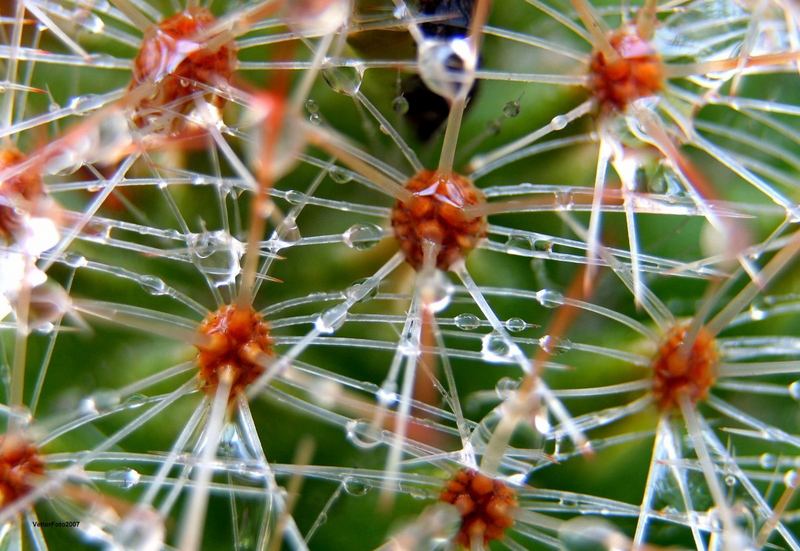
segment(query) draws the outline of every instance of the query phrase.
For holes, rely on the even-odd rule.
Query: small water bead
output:
[[[731,487],[735,486],[738,481],[738,479],[733,475],[728,475],[724,477],[724,481],[727,486]]]
[[[505,245],[505,249],[509,254],[523,256],[530,256],[533,249],[533,242],[528,235],[512,234],[508,236]]]
[[[348,312],[348,305],[344,303],[341,303],[323,312],[315,321],[315,327],[321,334],[330,334],[336,331],[345,323]]]
[[[764,469],[773,469],[777,464],[778,458],[773,454],[768,453],[764,453],[759,456],[759,465]]]
[[[506,103],[503,108],[503,115],[507,118],[515,118],[520,114],[521,110],[520,100],[515,100]]]
[[[306,194],[296,190],[291,190],[286,193],[285,198],[287,202],[293,205],[297,205],[303,203],[307,197]]]
[[[125,399],[124,404],[127,409],[135,409],[140,407],[145,404],[149,399],[147,395],[136,393],[131,395]]]
[[[308,121],[313,125],[317,126],[321,125],[322,121],[321,115],[318,113],[311,113],[308,118]]]
[[[359,91],[363,80],[363,66],[359,65],[357,66],[327,67],[322,70],[322,76],[326,83],[336,92],[348,96],[356,95]]]
[[[401,95],[394,98],[392,104],[392,108],[394,112],[400,115],[406,114],[409,110],[409,101],[403,96]]]
[[[796,470],[790,470],[785,473],[783,479],[784,485],[788,488],[792,489],[797,488],[800,483],[800,473]]]
[[[138,281],[139,285],[148,293],[155,296],[164,295],[168,294],[168,288],[165,282],[160,277],[149,275],[139,276]]]
[[[493,332],[485,335],[482,339],[482,344],[481,353],[484,360],[494,363],[507,362],[511,354],[511,346],[504,336],[496,332]]]
[[[352,173],[348,170],[342,167],[334,166],[328,172],[331,179],[334,182],[338,184],[345,184],[352,181]]]
[[[510,318],[505,322],[505,326],[508,331],[513,332],[520,332],[526,329],[527,325],[525,321],[520,318],[514,317],[515,318]]]
[[[520,383],[520,380],[509,377],[503,377],[495,384],[495,391],[498,397],[502,400],[509,398],[519,387]]]
[[[538,340],[538,343],[542,350],[549,354],[554,355],[570,349],[572,343],[568,339],[555,337],[550,335],[545,335]]]
[[[362,496],[367,494],[371,488],[371,483],[369,480],[361,478],[348,476],[343,481],[344,490],[350,495],[355,496]]]
[[[318,113],[320,110],[320,108],[316,101],[312,99],[307,99],[304,104],[306,109],[309,114]]]
[[[362,278],[353,283],[345,292],[347,298],[356,302],[356,303],[367,302],[373,299],[378,295],[379,289],[379,285],[374,285],[365,292],[363,285],[370,280],[367,278]]]
[[[800,401],[800,379],[790,384],[788,388],[789,394],[794,400]]]
[[[381,443],[379,430],[372,426],[369,421],[361,419],[355,419],[348,422],[346,426],[346,431],[347,439],[353,444],[362,449],[369,449],[373,448]]]
[[[494,136],[499,135],[502,129],[502,120],[498,119],[495,119],[488,121],[486,127],[486,131],[490,136]]]
[[[377,244],[383,236],[384,230],[379,226],[375,224],[356,224],[347,229],[342,236],[343,242],[349,247],[356,250],[365,250],[371,248]]]
[[[558,115],[553,117],[550,123],[551,128],[556,131],[564,129],[568,125],[569,120],[566,116],[562,115]]]
[[[99,390],[93,393],[89,399],[91,400],[93,409],[101,412],[108,411],[118,406],[121,402],[121,396],[116,391],[110,390]]]
[[[123,468],[125,469],[112,470],[105,473],[105,480],[111,484],[112,484],[126,490],[131,489],[139,483],[141,476],[139,472],[130,468]]]
[[[467,313],[463,313],[456,316],[454,320],[456,327],[462,330],[472,330],[480,327],[481,323],[480,319],[476,315]]]
[[[543,289],[536,292],[536,298],[540,305],[546,308],[556,308],[560,306],[564,303],[564,297],[560,292],[549,289]]]

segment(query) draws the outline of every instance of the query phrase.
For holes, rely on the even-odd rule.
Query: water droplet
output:
[[[136,393],[131,395],[124,401],[124,405],[129,409],[135,409],[145,404],[148,400],[148,396],[141,394]]]
[[[558,291],[547,289],[542,289],[536,293],[536,298],[540,305],[547,308],[555,308],[563,304],[563,295]]]
[[[482,346],[481,353],[483,358],[487,361],[495,363],[507,361],[511,353],[511,349],[510,345],[502,335],[496,332],[493,332],[486,335],[482,338]]]
[[[93,94],[88,94],[86,95],[73,97],[67,105],[67,108],[71,110],[75,113],[81,115],[87,114],[91,111],[95,110],[103,106],[106,101],[104,98]]]
[[[761,308],[759,304],[753,303],[750,307],[748,312],[751,320],[755,321],[759,321],[765,319],[767,315],[767,312]]]
[[[301,204],[305,200],[306,196],[305,194],[299,191],[295,190],[291,190],[286,193],[285,198],[287,202],[294,205]]]
[[[90,416],[99,413],[98,409],[94,400],[92,397],[88,397],[81,400],[78,405],[78,410],[81,416]]]
[[[800,475],[797,470],[788,470],[783,477],[783,481],[787,488],[797,488],[800,483]]]
[[[374,285],[365,293],[362,285],[370,279],[366,278],[363,278],[353,283],[350,287],[348,287],[345,293],[348,299],[358,302],[366,302],[376,297],[379,290],[379,285]]]
[[[409,102],[405,97],[401,95],[394,98],[392,104],[392,108],[397,114],[403,115],[407,113],[409,109]]]
[[[329,176],[335,183],[340,184],[344,184],[350,182],[352,179],[352,175],[350,171],[338,166],[333,166],[329,171]]]
[[[526,322],[520,318],[514,317],[515,318],[510,318],[505,322],[505,326],[508,331],[513,332],[519,332],[524,330],[527,326]]]
[[[533,249],[533,243],[530,237],[524,235],[513,234],[509,235],[505,244],[505,249],[510,255],[531,256],[531,252]]]
[[[309,115],[308,119],[310,123],[317,126],[320,125],[322,121],[321,117],[319,113],[311,113],[313,114]]]
[[[465,93],[472,85],[474,78],[474,69],[476,65],[476,57],[470,46],[468,41],[462,38],[456,38],[451,40],[431,39],[424,40],[418,47],[418,66],[419,74],[426,86],[435,93],[452,100]]]
[[[374,447],[381,443],[379,439],[380,435],[377,429],[373,427],[370,422],[362,419],[358,419],[349,421],[346,426],[347,435],[347,439],[356,446],[363,449],[369,449]]]
[[[370,481],[365,479],[354,477],[346,477],[343,482],[345,491],[352,496],[362,496],[368,493],[371,487]]]
[[[240,260],[244,253],[244,245],[224,230],[192,234],[188,235],[188,245],[198,264],[217,287],[232,284],[241,271]]]
[[[788,388],[790,396],[795,400],[800,401],[800,379],[790,384]]]
[[[521,106],[519,100],[514,100],[506,103],[503,108],[503,115],[507,118],[514,118],[519,115],[521,110]]]
[[[572,343],[568,339],[555,337],[550,335],[543,335],[538,341],[539,346],[546,352],[549,354],[554,355],[569,349]]]
[[[351,96],[358,93],[363,80],[363,69],[359,66],[345,66],[341,67],[329,67],[322,70],[322,76],[326,83],[336,92],[344,95]]]
[[[759,464],[762,468],[767,469],[773,469],[777,464],[777,457],[773,454],[768,453],[764,453],[759,456]]]
[[[556,203],[560,206],[562,210],[566,210],[568,211],[573,209],[575,205],[575,200],[572,192],[568,191],[566,192],[559,192],[555,193],[555,197]]]
[[[480,325],[480,319],[473,314],[463,313],[456,316],[454,320],[456,327],[462,330],[472,330],[478,328]]]
[[[166,284],[160,277],[149,275],[140,276],[138,281],[141,287],[147,292],[152,295],[164,295],[168,293],[168,289]]]
[[[434,313],[441,312],[449,306],[455,287],[444,272],[436,269],[429,277],[421,278],[420,285],[420,293],[426,303],[429,310]]]
[[[726,485],[730,487],[734,486],[737,482],[737,478],[732,475],[728,475],[724,477],[724,481]]]
[[[511,396],[519,387],[520,381],[516,379],[509,377],[503,377],[496,383],[495,388],[498,397],[502,400],[504,400]]]
[[[568,118],[562,115],[559,115],[552,118],[551,123],[550,123],[553,130],[561,130],[563,129],[568,125]]]
[[[493,119],[495,120],[490,120],[487,124],[487,131],[489,135],[494,136],[498,135],[502,129],[502,121],[498,119]]]
[[[379,226],[375,224],[356,224],[347,229],[342,236],[343,242],[349,247],[356,250],[366,250],[376,245],[381,239],[383,235],[383,229]]]
[[[327,334],[332,333],[341,327],[346,320],[348,311],[348,305],[345,303],[341,303],[327,310],[320,315],[315,322],[315,327],[320,333]]]
[[[140,480],[140,475],[136,470],[129,468],[123,468],[125,469],[112,470],[105,473],[105,478],[107,482],[126,490],[135,486]]]
[[[305,103],[305,107],[308,113],[311,114],[318,113],[320,110],[319,106],[315,100],[311,99],[307,99]]]
[[[553,241],[549,239],[536,239],[534,242],[534,249],[538,252],[551,253],[553,249],[554,245]]]
[[[120,396],[116,391],[110,390],[98,390],[88,398],[92,403],[93,408],[98,411],[108,411],[119,405],[120,401]]]

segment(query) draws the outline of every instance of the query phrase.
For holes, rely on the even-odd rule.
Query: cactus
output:
[[[800,139],[800,11],[790,0],[603,3],[593,0],[246,0],[215,2],[151,0],[16,0],[0,8],[0,316],[0,414],[0,549],[571,549],[799,549],[800,347],[798,286]]]

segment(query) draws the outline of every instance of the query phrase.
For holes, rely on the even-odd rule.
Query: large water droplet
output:
[[[518,317],[514,317],[508,319],[505,323],[506,329],[511,332],[520,332],[526,329],[527,325],[525,321]]]
[[[244,253],[244,245],[228,233],[222,230],[189,235],[188,244],[197,264],[202,267],[204,272],[211,280],[216,287],[233,284],[241,271],[240,260]]]
[[[420,76],[427,87],[433,92],[451,100],[456,98],[460,95],[465,95],[467,90],[472,86],[476,61],[475,56],[467,41],[463,37],[450,40],[428,39],[418,46],[418,68]]]

